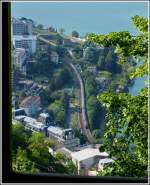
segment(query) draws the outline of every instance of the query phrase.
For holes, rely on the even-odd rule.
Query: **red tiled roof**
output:
[[[35,106],[35,104],[40,105],[40,97],[38,96],[30,96],[26,98],[21,102],[21,105],[22,107],[26,107],[30,106],[34,104]]]

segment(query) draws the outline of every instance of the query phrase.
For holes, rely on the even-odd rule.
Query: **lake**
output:
[[[147,76],[143,76],[143,77],[135,79],[135,81],[132,87],[129,88],[129,93],[135,96],[138,95],[139,92],[141,88],[146,87],[144,86],[148,86],[147,85],[145,81],[149,78]]]
[[[80,36],[84,36],[86,33],[90,33],[105,34],[114,31],[124,31],[129,30],[132,34],[136,34],[137,32],[136,28],[132,24],[131,17],[135,15],[140,15],[148,18],[148,2],[64,2],[12,2],[11,10],[12,16],[17,17],[24,17],[33,19],[37,24],[42,24],[46,27],[52,26],[59,30],[62,26],[65,30],[65,34],[71,34],[72,30],[77,30]]]
[[[135,15],[140,15],[148,18],[148,3],[146,2],[87,2],[46,2],[11,2],[11,12],[12,16],[17,17],[24,17],[33,19],[37,24],[42,24],[46,27],[53,26],[59,30],[62,26],[65,30],[65,34],[71,34],[72,30],[77,30],[80,36],[84,36],[87,33],[106,34],[113,31],[123,31],[128,30],[131,34],[136,34],[137,32],[131,21],[131,17]],[[145,82],[146,77],[136,79],[134,85],[131,87],[129,92],[134,95],[137,95],[140,89],[145,86]]]

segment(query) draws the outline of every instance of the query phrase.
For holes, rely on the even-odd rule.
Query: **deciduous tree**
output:
[[[138,96],[133,96],[129,94],[123,93],[113,94],[115,93],[106,92],[98,96],[98,100],[106,107],[107,111],[106,119],[107,119],[106,129],[103,140],[103,145],[99,150],[108,152],[110,157],[112,157],[115,161],[113,164],[104,168],[103,172],[100,172],[99,175],[120,176],[143,177],[147,176],[148,160],[148,88],[146,87],[142,89]],[[115,47],[116,52],[119,54],[119,60],[121,64],[127,62],[130,57],[134,58],[143,57],[143,63],[136,68],[131,72],[131,78],[144,76],[143,75],[148,75],[148,20],[142,17],[138,16],[134,16],[132,19],[133,23],[139,30],[139,34],[136,36],[131,35],[128,31],[116,32],[112,32],[107,35],[98,35],[92,34],[88,36],[89,40],[97,43],[106,47]]]

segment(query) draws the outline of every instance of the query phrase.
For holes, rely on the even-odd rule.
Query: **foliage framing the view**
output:
[[[106,92],[98,96],[99,101],[106,107],[107,111],[106,119],[107,119],[106,131],[104,135],[104,143],[100,150],[108,152],[111,158],[112,158],[116,161],[110,165],[105,167],[104,170],[99,172],[99,175],[116,176],[120,176],[143,177],[147,176],[148,158],[148,87],[143,88],[138,96],[133,96],[128,94],[122,93],[115,94],[115,93]],[[139,29],[139,34],[136,36],[132,36],[128,31],[116,32],[112,32],[107,35],[98,35],[92,34],[88,35],[88,40],[96,43],[105,47],[114,47],[116,51],[119,55],[119,60],[122,64],[127,61],[130,57],[137,59],[138,57],[142,57],[144,62],[135,69],[131,74],[131,78],[137,77],[141,77],[148,74],[148,20],[142,17],[135,15],[132,19],[133,24]]]
[[[132,16],[132,21],[136,28],[138,28],[139,32],[140,33],[136,36],[131,35],[128,31],[112,32],[111,32],[107,35],[100,35],[90,34],[88,35],[88,39],[91,41],[93,41],[100,45],[103,45],[104,47],[108,47],[112,46],[115,47],[116,51],[119,55],[119,59],[120,63],[123,63],[127,61],[130,57],[134,57],[135,59],[139,57],[143,57],[144,61],[144,63],[138,67],[134,73],[132,73],[131,77],[140,77],[144,75],[144,74],[148,74],[148,28],[148,20],[144,18],[137,15],[133,17]]]
[[[77,169],[73,162],[69,159],[63,154],[53,154],[49,153],[48,148],[53,148],[56,146],[56,142],[53,140],[49,139],[45,140],[44,134],[35,132],[27,131],[24,127],[24,126],[19,123],[12,124],[12,170],[16,172],[30,172],[34,173],[41,172],[56,173],[71,174],[77,174]]]

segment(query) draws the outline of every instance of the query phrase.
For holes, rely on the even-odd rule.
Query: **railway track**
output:
[[[77,79],[80,86],[80,106],[81,110],[80,117],[80,125],[82,130],[87,137],[87,138],[91,145],[92,144],[94,143],[94,139],[89,128],[89,125],[88,120],[86,114],[85,98],[84,87],[82,79],[80,75],[80,74],[76,68],[72,63],[71,60],[67,59],[66,58],[65,63],[69,65],[73,71],[75,76],[76,76],[76,80]],[[72,56],[70,52],[68,53]]]
[[[74,75],[78,82],[80,86],[80,105],[81,109],[80,118],[80,125],[82,130],[86,136],[90,144],[93,144],[94,143],[94,139],[89,128],[89,125],[88,120],[86,114],[85,98],[84,87],[82,79],[80,75],[80,74],[76,68],[73,64],[71,60],[72,59],[67,58],[63,61],[72,69]],[[44,38],[42,38],[39,34],[39,39],[47,44],[48,44],[55,46],[53,45],[57,46],[55,44]],[[72,58],[74,58],[72,54],[72,51],[70,50],[68,50],[68,52]]]

